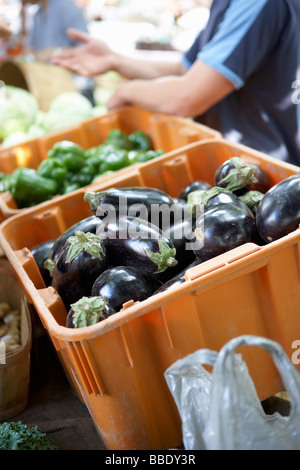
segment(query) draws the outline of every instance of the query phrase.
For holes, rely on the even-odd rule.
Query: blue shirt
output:
[[[48,0],[45,9],[41,5],[34,16],[33,24],[28,37],[27,45],[35,50],[40,50],[57,47],[70,47],[76,44],[66,35],[66,29],[72,27],[80,30],[84,32],[88,32],[86,21],[82,10],[71,0]]]
[[[198,36],[194,43],[184,57],[184,65],[189,68],[197,59],[214,68],[233,83],[235,90],[196,120],[220,131],[226,139],[244,144],[282,160],[300,165],[300,155],[299,108],[292,96],[296,94],[293,85],[300,77],[300,0],[214,0],[207,26]]]

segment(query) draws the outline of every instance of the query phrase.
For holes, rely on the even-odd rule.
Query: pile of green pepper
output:
[[[146,162],[163,154],[163,150],[153,150],[151,138],[144,132],[137,130],[128,135],[118,129],[112,129],[105,140],[101,145],[85,150],[79,145],[70,141],[57,142],[48,153],[46,159],[42,161],[36,170],[28,168],[18,168],[11,174],[0,173],[0,192],[9,190],[19,208],[29,207],[50,199],[55,195],[66,194],[94,182],[100,177],[136,163]]]

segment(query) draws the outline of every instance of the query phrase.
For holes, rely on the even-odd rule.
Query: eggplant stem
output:
[[[194,212],[195,205],[196,206],[201,206],[205,207],[210,199],[214,197],[220,193],[223,193],[232,194],[232,191],[227,188],[217,187],[219,186],[215,186],[207,190],[200,190],[192,192],[188,195],[187,203],[188,209]]]
[[[158,239],[159,251],[154,253],[149,248],[146,252],[149,259],[155,264],[156,264],[158,269],[155,272],[155,274],[163,272],[169,267],[177,266],[178,262],[175,257],[176,255],[176,248],[171,248],[164,240]]]
[[[218,185],[226,184],[226,189],[227,189],[233,192],[246,187],[250,183],[256,183],[257,179],[253,172],[253,168],[246,166],[240,168],[236,168],[232,170],[223,178],[218,182]]]
[[[83,198],[85,202],[88,202],[92,211],[96,211],[99,205],[100,201],[104,196],[106,193],[106,191],[94,192],[90,191],[85,193]]]
[[[51,277],[53,276],[53,272],[55,267],[55,261],[50,258],[46,259],[48,260],[45,260],[43,265],[45,269],[47,269],[49,272]]]
[[[108,304],[103,297],[97,296],[99,297],[82,297],[80,300],[73,304],[70,305],[73,311],[74,326],[77,328],[81,327],[88,326],[98,323],[100,319],[104,319],[103,308]]]
[[[85,233],[77,229],[74,236],[70,236],[67,240],[69,247],[66,259],[66,263],[69,263],[75,259],[78,255],[84,251],[97,258],[102,260],[105,254],[101,239],[95,234],[90,232]]]

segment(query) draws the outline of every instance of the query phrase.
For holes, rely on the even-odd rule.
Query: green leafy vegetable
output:
[[[38,103],[34,96],[29,92],[23,89],[7,85],[5,86],[5,95],[0,108],[0,139],[4,139],[16,132],[22,132],[26,133],[32,124],[35,122],[39,108]]]
[[[15,422],[5,422],[2,424],[0,424],[0,450],[57,450],[57,448],[51,444],[46,435],[38,431],[36,426],[30,427],[24,424],[20,421]]]

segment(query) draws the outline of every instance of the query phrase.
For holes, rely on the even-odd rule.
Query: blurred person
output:
[[[88,28],[86,19],[82,10],[73,0],[22,0],[23,7],[31,5],[37,5],[37,9],[33,16],[32,23],[26,38],[24,52],[26,54],[30,53],[34,55],[35,59],[45,62],[49,61],[54,50],[62,48],[63,49],[72,47],[79,44],[76,40],[67,35],[68,28],[72,27],[81,32],[88,33]],[[74,73],[74,81],[75,85],[80,92],[90,100],[93,105],[95,104],[93,92],[94,90],[94,80]]]
[[[67,29],[71,27],[83,32],[88,33],[87,23],[82,10],[79,7],[73,0],[22,0],[23,7],[31,5],[37,5],[37,9],[33,17],[32,24],[28,33],[25,46],[33,51],[37,51],[62,47],[72,47],[78,43],[66,34]]]
[[[227,140],[244,144],[282,160],[300,165],[300,137],[297,105],[293,101],[293,84],[296,80],[300,61],[300,0],[214,0],[211,6],[209,22],[179,62],[157,62],[128,57],[111,50],[106,43],[72,29],[68,31],[69,37],[83,44],[70,51],[53,56],[53,63],[59,64],[85,76],[93,76],[113,69],[129,80],[118,89],[107,104],[110,109],[130,104],[140,106],[153,111],[194,118],[198,121],[221,132]]]

